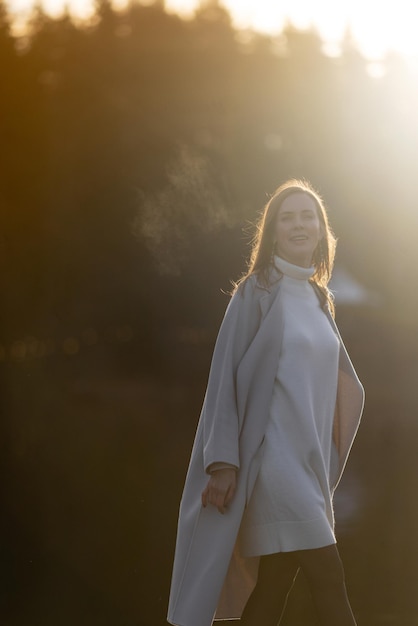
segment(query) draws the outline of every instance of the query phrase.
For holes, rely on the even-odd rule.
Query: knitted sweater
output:
[[[281,296],[284,315],[284,329],[283,340],[270,411],[270,418],[266,433],[265,450],[261,468],[249,503],[244,516],[240,532],[241,548],[245,556],[251,556],[322,547],[335,543],[332,501],[329,479],[332,445],[332,433],[337,387],[339,342],[327,318],[309,281],[314,270],[295,266],[276,256],[276,265],[283,274]]]

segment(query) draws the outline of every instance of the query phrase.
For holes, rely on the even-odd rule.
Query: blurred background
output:
[[[418,66],[413,54],[401,50],[411,23],[397,2],[399,23],[387,22],[387,46],[372,54],[365,46],[379,30],[381,12],[374,6],[371,35],[360,39],[347,24],[336,44],[317,27],[285,19],[276,33],[239,24],[225,6],[214,0],[195,4],[186,15],[160,1],[113,6],[109,0],[100,0],[82,17],[68,7],[55,15],[37,4],[28,8],[0,3],[0,320],[1,423],[0,428],[0,626],[163,626],[165,619],[179,501],[217,332],[232,283],[244,270],[254,223],[269,194],[288,177],[307,177],[324,196],[339,243],[334,280],[338,324],[368,396],[363,422],[336,499],[337,530],[350,596],[360,626],[412,626],[418,623],[418,512],[417,495],[418,279]],[[313,625],[308,594],[301,578],[286,614],[286,626]],[[388,35],[399,30],[404,25],[397,47]]]

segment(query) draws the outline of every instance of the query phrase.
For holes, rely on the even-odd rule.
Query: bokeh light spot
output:
[[[73,337],[69,337],[64,340],[62,345],[64,353],[70,356],[74,356],[75,355],[79,352],[80,348],[80,344],[79,340]]]

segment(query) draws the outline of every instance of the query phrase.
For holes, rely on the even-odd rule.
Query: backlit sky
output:
[[[418,13],[416,2],[412,0],[235,0],[222,0],[222,4],[228,9],[237,27],[250,28],[273,34],[279,32],[288,18],[297,28],[315,26],[325,41],[333,43],[341,39],[348,25],[358,46],[367,57],[377,58],[391,48],[407,56],[418,57],[417,17]],[[68,4],[74,14],[88,18],[94,0],[43,0],[42,4],[47,11],[55,15],[60,13],[64,5]],[[194,9],[199,5],[199,0],[166,0],[166,9],[186,16],[192,15]],[[34,0],[8,0],[9,5],[13,11],[26,12]],[[115,6],[123,6],[124,0],[115,0]],[[150,4],[153,0],[143,0],[143,4]]]
[[[415,0],[243,0],[223,0],[222,4],[227,8],[233,17],[236,25],[242,27],[252,27],[265,32],[279,32],[287,17],[297,27],[304,28],[314,24],[324,39],[331,42],[337,41],[343,36],[348,24],[356,41],[365,55],[372,57],[379,56],[391,48],[406,55],[418,56],[418,45],[417,28],[418,8]],[[192,0],[166,0],[166,6],[179,11],[190,10],[199,3]]]

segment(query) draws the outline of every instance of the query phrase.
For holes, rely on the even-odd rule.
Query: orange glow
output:
[[[235,27],[241,29],[252,29],[269,34],[279,34],[288,21],[299,29],[314,27],[323,39],[327,50],[335,50],[348,31],[354,42],[365,56],[372,60],[380,58],[387,52],[392,50],[412,59],[418,60],[418,41],[415,30],[416,17],[415,5],[408,0],[389,0],[384,3],[377,0],[342,0],[336,4],[333,0],[318,0],[314,3],[309,0],[284,0],[279,4],[272,3],[271,0],[259,0],[255,3],[251,0],[221,0],[221,4],[229,11]],[[58,16],[68,6],[73,15],[81,19],[86,19],[92,16],[95,10],[95,0],[43,0],[41,4],[49,15]],[[177,13],[184,17],[190,17],[200,4],[199,0],[165,0],[166,11]],[[22,21],[29,15],[35,0],[8,0],[7,4],[12,14]],[[114,7],[122,8],[127,4],[127,0],[114,0]],[[142,5],[150,5],[155,0],[139,0]]]
[[[259,0],[255,3],[251,0],[225,0],[221,3],[228,9],[236,26],[240,28],[251,28],[269,33],[280,32],[287,19],[300,29],[314,26],[327,43],[334,43],[341,40],[348,28],[354,40],[366,56],[372,58],[379,57],[391,48],[407,56],[418,56],[418,42],[415,31],[416,17],[415,5],[408,0],[389,0],[383,3],[377,0],[343,0],[337,3],[332,0],[319,0],[314,3],[310,0],[284,0],[277,4],[267,0]],[[199,2],[191,0],[166,0],[166,8],[184,14],[190,14]]]

